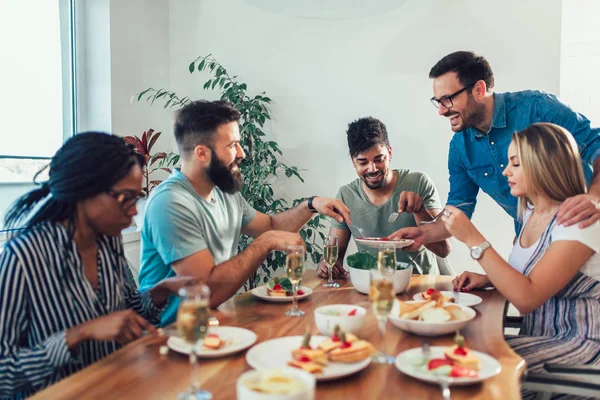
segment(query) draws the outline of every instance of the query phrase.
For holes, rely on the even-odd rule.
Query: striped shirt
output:
[[[43,223],[7,242],[0,258],[0,398],[24,398],[101,359],[121,347],[117,342],[85,341],[72,352],[67,348],[66,331],[87,321],[130,308],[154,324],[160,322],[160,309],[154,306],[148,293],[142,294],[138,293],[125,259],[121,237],[100,236],[97,240],[98,288],[94,288],[84,274],[83,264],[74,241],[69,238],[67,230],[60,224]]]

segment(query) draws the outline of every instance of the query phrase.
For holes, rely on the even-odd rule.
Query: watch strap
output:
[[[318,211],[314,208],[313,203],[314,198],[318,196],[313,196],[308,198],[308,203],[307,201],[308,208],[311,213],[318,213]]]

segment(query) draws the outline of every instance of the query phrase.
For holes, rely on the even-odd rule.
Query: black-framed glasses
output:
[[[127,211],[132,207],[141,199],[146,197],[143,192],[138,192],[134,190],[128,189],[117,191],[110,189],[106,193],[115,199],[119,205],[122,210]]]
[[[453,105],[453,99],[464,91],[465,91],[475,86],[475,83],[474,83],[464,87],[456,92],[446,96],[442,96],[442,97],[438,99],[434,97],[430,98],[431,103],[437,108],[439,108],[440,104],[444,106],[446,108],[451,108]]]

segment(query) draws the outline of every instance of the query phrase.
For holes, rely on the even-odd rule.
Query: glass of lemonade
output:
[[[178,397],[179,400],[198,399],[207,400],[212,398],[212,394],[200,388],[198,373],[197,358],[197,352],[201,347],[208,332],[210,315],[209,307],[210,299],[210,291],[209,287],[203,284],[181,288],[179,291],[181,301],[178,308],[176,326],[178,336],[186,341],[190,347],[190,354],[189,359],[192,366],[191,379],[192,384],[190,388],[184,392],[180,393]]]
[[[322,285],[326,287],[338,288],[339,284],[333,281],[332,274],[333,267],[338,259],[338,237],[334,234],[330,234],[325,237],[324,241],[323,250],[323,259],[328,269],[328,281]]]
[[[287,316],[300,316],[305,315],[303,311],[299,310],[297,303],[297,294],[298,286],[304,274],[304,266],[305,250],[304,246],[296,245],[289,245],[286,251],[286,267],[287,275],[293,286],[293,307],[283,314]]]
[[[392,309],[395,298],[393,283],[393,279],[396,268],[396,250],[394,245],[389,243],[380,244],[378,255],[377,269],[370,270],[370,283],[369,298],[372,304],[373,313],[377,320],[379,328],[381,332],[381,351],[373,356],[373,363],[390,364],[394,362],[394,358],[385,352],[385,337],[387,318]]]

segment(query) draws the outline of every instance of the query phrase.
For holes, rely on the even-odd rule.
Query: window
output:
[[[0,107],[4,114],[0,150],[0,185],[8,183],[30,183],[35,173],[46,164],[67,137],[72,136],[74,129],[74,74],[72,51],[74,47],[73,22],[73,0],[3,0],[2,11],[0,15],[0,63],[2,67],[0,75],[0,87],[3,93],[0,97]]]

